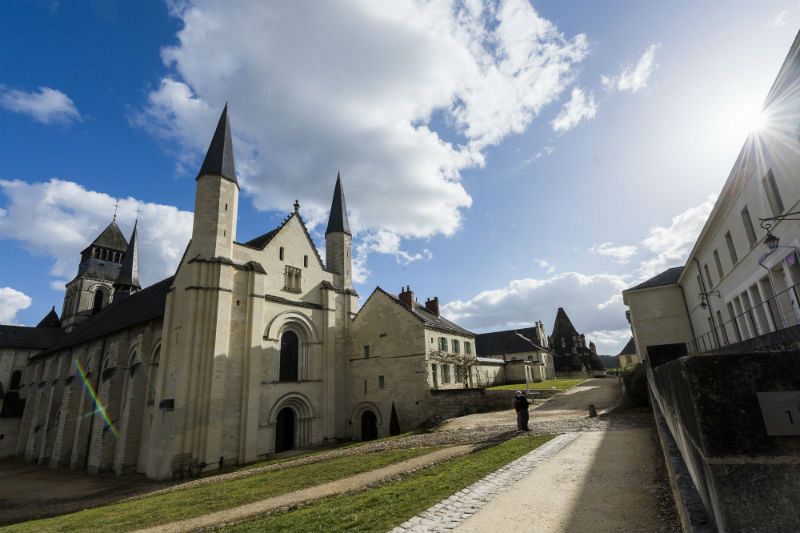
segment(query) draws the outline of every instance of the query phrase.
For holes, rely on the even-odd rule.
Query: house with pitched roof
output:
[[[537,382],[550,379],[555,379],[555,371],[553,353],[548,347],[548,340],[542,323],[537,321],[533,327],[485,333],[476,335],[476,344],[477,354],[483,361],[491,359],[503,361],[503,382],[508,383],[516,383]]]
[[[378,437],[392,434],[392,426],[405,430],[416,427],[435,416],[447,417],[461,414],[458,399],[461,392],[479,388],[474,334],[441,316],[438,298],[427,299],[424,305],[419,303],[410,287],[405,287],[396,295],[377,287],[365,302],[353,320],[353,344],[349,361],[348,380],[349,398],[348,417],[355,436],[370,437],[376,429]]]

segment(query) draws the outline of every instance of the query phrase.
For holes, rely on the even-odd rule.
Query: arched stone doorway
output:
[[[375,440],[378,438],[377,417],[371,410],[365,410],[361,416],[361,440],[366,441]]]
[[[290,450],[295,449],[295,428],[296,416],[294,411],[290,408],[286,407],[279,412],[276,420],[275,443],[275,453],[279,453]]]
[[[279,381],[298,381],[299,341],[297,334],[290,330],[284,332],[281,337],[280,350],[280,358]]]

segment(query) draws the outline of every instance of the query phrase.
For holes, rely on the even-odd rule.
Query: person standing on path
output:
[[[528,407],[529,403],[522,391],[518,390],[514,400],[514,407],[517,414],[517,428],[521,431],[530,431],[528,426],[529,416]]]

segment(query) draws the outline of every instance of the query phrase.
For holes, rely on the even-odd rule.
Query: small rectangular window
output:
[[[738,263],[738,257],[730,231],[725,234],[725,238],[729,253],[731,261],[734,266]]]
[[[466,355],[471,355],[472,353],[472,347],[470,342],[466,341],[465,340],[464,346],[464,350]]]
[[[772,211],[773,216],[776,216],[784,212],[784,205],[772,170],[770,169],[761,181],[763,186]]]
[[[441,368],[442,378],[442,383],[446,383],[444,384],[450,383],[450,365],[446,364],[443,364]]]
[[[749,243],[751,247],[755,245],[757,241],[756,233],[755,232],[749,210],[746,205],[741,212],[741,216],[742,220]]]
[[[308,256],[306,255],[304,255],[304,267],[308,268]]]
[[[724,273],[719,254],[717,250],[715,249],[713,253],[713,255],[717,270],[720,280],[724,277]]]
[[[443,337],[439,337],[439,350],[443,352],[447,352],[448,350],[448,345],[447,338]]]
[[[378,385],[380,389],[383,389],[385,386],[385,377],[382,375],[381,374],[378,378]]]
[[[451,343],[452,347],[452,352],[458,354],[460,353],[460,344],[459,340],[455,339],[452,339]]]
[[[364,345],[363,348],[363,352],[364,358],[369,358],[370,356],[370,346],[368,345]]]
[[[706,278],[706,280],[708,284],[708,288],[709,290],[714,286],[708,266],[707,262],[703,267]]]
[[[455,382],[458,383],[462,383],[463,381],[463,370],[461,366],[456,364],[455,369]]]

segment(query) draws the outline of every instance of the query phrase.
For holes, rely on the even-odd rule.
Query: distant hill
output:
[[[598,356],[602,363],[605,369],[620,368],[618,356],[604,355]]]

